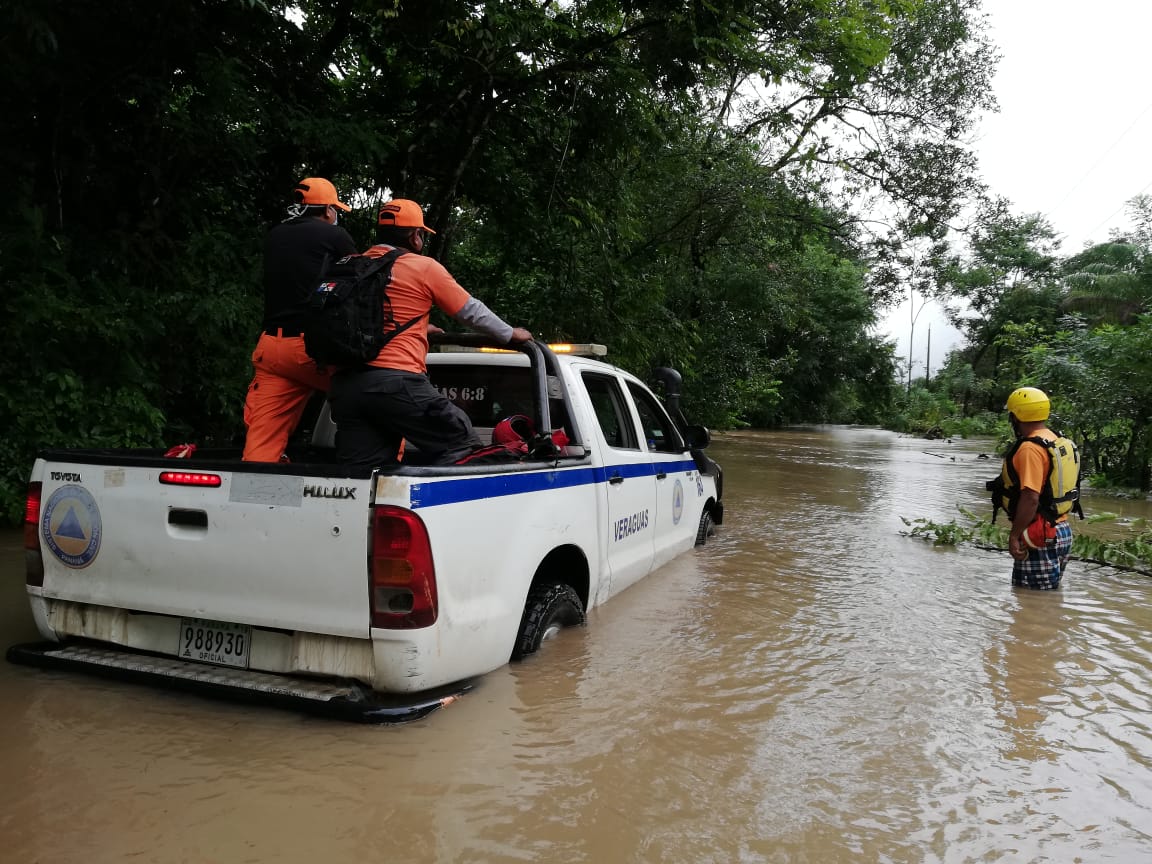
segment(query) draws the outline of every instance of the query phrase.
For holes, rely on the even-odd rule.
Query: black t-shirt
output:
[[[264,261],[264,329],[281,328],[298,331],[309,296],[319,283],[322,270],[336,260],[357,252],[353,240],[346,230],[313,217],[299,217],[280,224],[270,230],[265,240]]]

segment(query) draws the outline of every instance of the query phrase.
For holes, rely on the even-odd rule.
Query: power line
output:
[[[1089,237],[1102,227],[1108,223],[1129,203],[1126,201],[1122,204],[1100,223],[1088,232]],[[1152,188],[1152,180],[1147,185],[1140,190],[1135,197],[1143,194],[1150,188]]]
[[[1069,189],[1056,206],[1047,211],[1047,215],[1050,216],[1061,208],[1084,181],[1104,160],[1111,152],[1135,127],[1152,108],[1152,102],[1149,102],[1136,118],[1109,146]],[[1114,214],[1107,218],[1111,219]]]

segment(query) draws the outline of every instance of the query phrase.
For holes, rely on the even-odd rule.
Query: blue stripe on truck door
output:
[[[627,477],[648,476],[662,472],[691,471],[696,467],[692,460],[678,460],[658,463],[630,464],[591,468],[524,472],[459,479],[448,479],[413,484],[410,489],[410,508],[417,509],[469,501],[607,482],[613,474]]]

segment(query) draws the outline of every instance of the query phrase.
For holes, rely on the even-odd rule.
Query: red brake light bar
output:
[[[181,471],[162,471],[159,476],[160,484],[205,487],[219,487],[223,483],[220,475],[208,473]]]

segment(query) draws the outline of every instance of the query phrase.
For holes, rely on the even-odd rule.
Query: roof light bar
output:
[[[556,343],[548,346],[554,353],[561,354],[570,354],[578,356],[605,356],[607,352],[606,346],[596,343]]]
[[[607,350],[606,345],[595,343],[552,343],[547,345],[553,353],[589,357],[606,356]],[[470,353],[507,354],[520,353],[513,349],[490,347],[479,347],[442,344],[439,349],[445,353]]]

